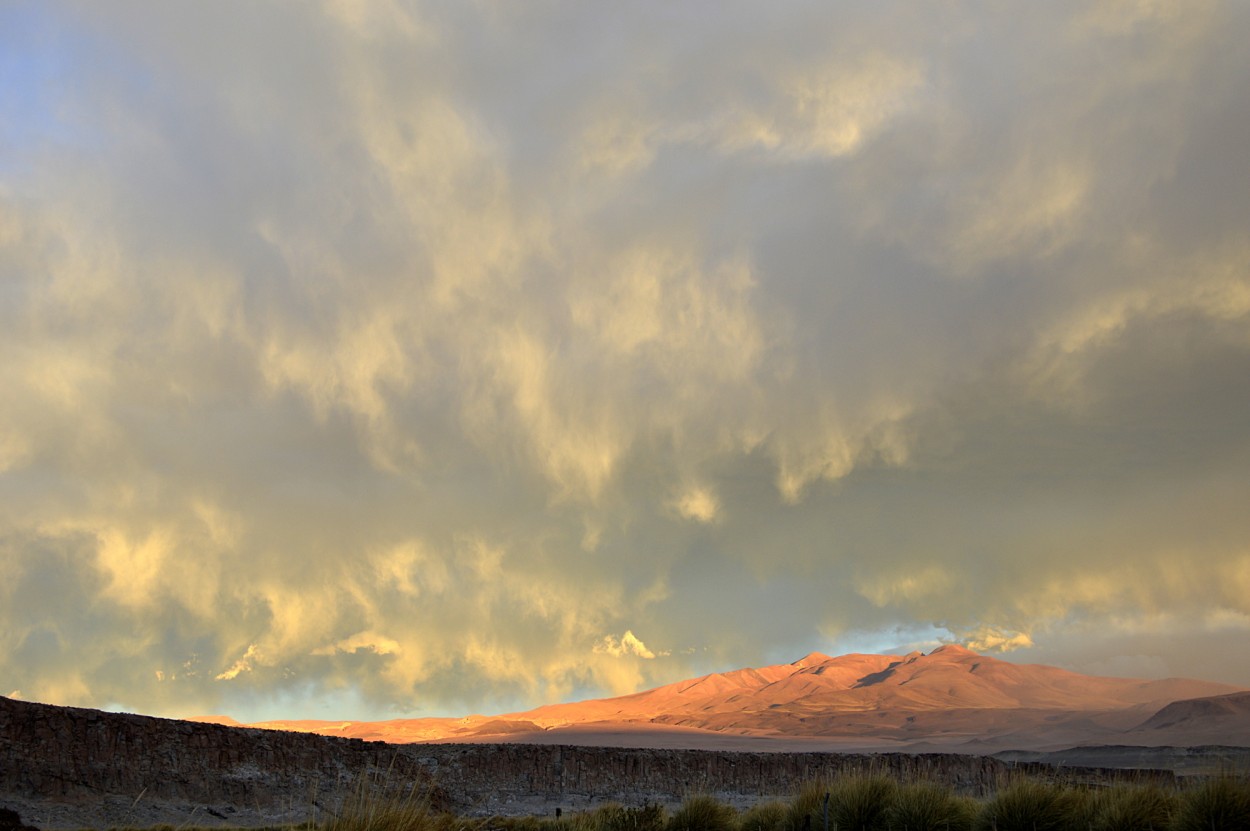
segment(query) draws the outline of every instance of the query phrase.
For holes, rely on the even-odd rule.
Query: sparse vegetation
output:
[[[1250,829],[1250,782],[1229,777],[1221,777],[1207,782],[1182,794],[1172,826],[1172,831],[1211,831],[1215,829]]]
[[[433,808],[428,797],[414,789],[392,788],[376,781],[365,781],[339,809],[299,827],[249,830],[254,831],[825,831],[826,807],[829,831],[1037,831],[1078,829],[1082,831],[1250,831],[1250,778],[1226,776],[1172,788],[1126,784],[1098,789],[1022,778],[1006,783],[993,794],[980,800],[955,794],[950,787],[930,782],[899,783],[884,775],[861,774],[803,785],[789,801],[763,801],[742,812],[708,794],[688,797],[670,816],[662,805],[650,804],[634,808],[610,802],[594,810],[547,817],[497,817],[470,820]],[[162,826],[149,831],[197,831],[191,828]]]
[[[898,784],[891,778],[883,775],[849,777],[837,780],[830,791],[829,810],[829,828],[841,831],[888,831],[888,816],[895,799]]]
[[[1080,798],[1074,790],[1047,783],[1029,780],[1018,780],[1001,789],[985,803],[978,815],[975,827],[980,831],[1063,831],[1073,826]]]
[[[362,777],[342,805],[328,817],[311,824],[319,831],[437,831],[443,831],[447,823],[447,815],[433,811],[428,793],[419,790],[416,785],[394,782],[386,773]]]
[[[787,809],[781,831],[821,831],[823,827],[823,809],[825,798],[831,787],[830,783],[816,781],[807,783],[801,787]]]
[[[735,831],[738,817],[736,810],[708,795],[698,795],[687,798],[670,819],[667,827],[668,831]]]
[[[887,824],[892,831],[970,831],[978,809],[978,803],[970,798],[956,796],[950,788],[929,782],[919,782],[901,786],[896,793],[889,810]]]
[[[576,815],[575,820],[585,816],[584,831],[664,831],[667,819],[663,806],[656,804],[649,804],[639,807],[628,807],[613,803],[601,807],[588,814]]]
[[[1177,803],[1177,793],[1155,786],[1136,786],[1120,785],[1094,794],[1089,801],[1089,828],[1093,831],[1164,831],[1170,827]]]
[[[782,831],[787,815],[788,807],[784,802],[775,800],[758,803],[740,815],[738,825],[738,831]]]

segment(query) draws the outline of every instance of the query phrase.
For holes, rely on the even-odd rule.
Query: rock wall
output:
[[[114,825],[259,825],[301,821],[309,816],[335,811],[363,787],[393,792],[417,789],[436,805],[472,815],[537,814],[586,809],[607,802],[676,804],[690,794],[709,793],[742,807],[763,798],[791,795],[804,782],[858,772],[881,772],[903,780],[929,779],[947,783],[964,793],[983,794],[1014,773],[1091,782],[1124,777],[1171,782],[1171,773],[1108,771],[1005,762],[989,757],[951,755],[768,753],[505,744],[396,745],[307,734],[230,727],[28,703],[0,698],[0,807],[16,808],[27,822],[42,827],[106,827]]]
[[[22,816],[33,823],[30,805],[46,804],[93,806],[129,801],[133,805],[192,805],[210,818],[224,819],[242,809],[258,818],[300,817],[319,810],[334,810],[363,783],[375,779],[390,784],[415,783],[429,791],[429,773],[411,757],[386,744],[295,733],[239,728],[21,702],[0,697],[0,800],[28,806]]]

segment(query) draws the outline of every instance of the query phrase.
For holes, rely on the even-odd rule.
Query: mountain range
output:
[[[542,706],[528,711],[494,716],[405,719],[372,722],[268,721],[249,726],[391,742],[503,742],[753,750],[888,750],[990,753],[1005,749],[1045,751],[1084,745],[1189,746],[1213,744],[1250,746],[1250,690],[1219,683],[1179,678],[1149,680],[1088,676],[1050,666],[1011,663],[949,644],[927,654],[830,656],[814,652],[793,663],[712,674],[625,696]],[[197,720],[238,725],[227,717],[209,716]]]

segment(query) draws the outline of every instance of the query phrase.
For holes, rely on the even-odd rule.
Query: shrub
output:
[[[898,789],[888,814],[888,827],[894,831],[970,831],[976,812],[976,804],[970,800],[955,796],[950,789],[933,783],[924,782],[903,786]]]
[[[788,809],[785,804],[777,801],[759,802],[740,815],[738,825],[738,831],[783,831]]]
[[[1057,786],[1034,781],[1020,780],[1001,789],[981,808],[974,827],[980,831],[1063,831],[1072,827],[1079,827],[1080,823],[1074,815],[1079,800],[1075,793]]]
[[[1184,793],[1179,800],[1172,824],[1173,831],[1224,831],[1228,829],[1243,831],[1250,828],[1250,782],[1242,782],[1226,777],[1206,781],[1200,786]]]
[[[361,775],[351,794],[345,799],[338,812],[332,814],[328,820],[316,823],[318,831],[440,831],[440,826],[446,825],[430,807],[430,793],[419,790],[416,785],[391,782],[388,774]]]
[[[888,817],[897,789],[895,781],[886,775],[856,776],[838,780],[830,791],[829,814],[829,828],[839,831],[885,831],[888,827]],[[813,826],[823,831],[823,816],[821,826]]]
[[[793,800],[782,823],[782,831],[824,831],[826,799],[828,799],[828,822],[830,831],[874,831],[887,828],[887,814],[897,787],[893,779],[885,776],[871,776],[855,775],[838,779],[831,783],[815,782],[806,783]]]
[[[792,800],[783,820],[782,831],[823,831],[822,818],[824,801],[831,788],[829,784],[818,781],[805,783]]]
[[[1088,815],[1088,826],[1094,831],[1167,831],[1177,802],[1175,794],[1155,786],[1134,786],[1120,785],[1095,794],[1090,800]]]
[[[733,808],[708,795],[700,795],[687,798],[673,815],[668,824],[668,831],[736,831],[737,813]]]
[[[662,831],[667,823],[663,805],[649,803],[643,806],[631,808],[618,805],[604,806],[594,813],[595,822],[594,831]]]

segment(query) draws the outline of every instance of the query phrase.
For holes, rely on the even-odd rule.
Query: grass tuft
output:
[[[739,831],[783,831],[788,809],[784,803],[775,800],[758,803],[740,815],[737,827]]]
[[[782,831],[823,831],[822,818],[824,800],[831,787],[828,783],[821,781],[813,781],[803,784],[790,803],[783,820]]]
[[[1065,831],[1070,828],[1080,828],[1081,824],[1076,814],[1081,800],[1075,792],[1052,784],[1026,780],[1022,780],[1010,784],[1000,790],[983,805],[974,827],[979,831]]]
[[[735,809],[707,795],[696,795],[687,798],[674,813],[667,825],[667,831],[736,831],[738,817]]]
[[[1172,831],[1224,831],[1229,828],[1244,831],[1250,828],[1250,782],[1237,780],[1230,777],[1222,777],[1208,781],[1197,787],[1182,793],[1171,825]]]
[[[336,812],[331,814],[329,818],[313,824],[317,831],[445,831],[449,818],[431,810],[430,794],[416,785],[391,782],[388,776],[366,776],[361,777],[356,786]]]
[[[853,775],[835,780],[831,783],[813,782],[803,786],[792,802],[782,825],[782,831],[825,831],[826,807],[829,831],[884,831],[888,828],[888,813],[898,787],[892,778],[881,775]]]
[[[885,831],[888,827],[888,814],[898,787],[894,779],[883,775],[855,776],[837,780],[830,792],[829,815],[829,828],[839,831]],[[823,831],[823,821],[819,828]]]
[[[666,823],[666,815],[663,806],[650,804],[634,808],[626,807],[617,803],[609,803],[599,807],[593,811],[574,815],[574,824],[576,831],[663,831]]]
[[[951,789],[931,782],[918,782],[899,787],[889,810],[887,824],[892,831],[970,831],[977,812],[977,804],[973,800],[955,796]]]
[[[1155,786],[1119,785],[1092,795],[1089,801],[1087,815],[1087,824],[1091,831],[1166,831],[1170,826],[1177,802],[1177,793]]]

